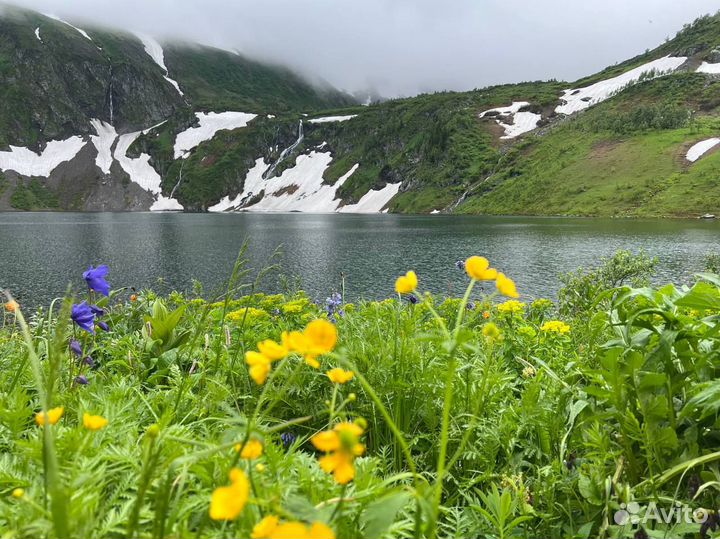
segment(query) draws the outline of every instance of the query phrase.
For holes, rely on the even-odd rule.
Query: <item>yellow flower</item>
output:
[[[321,522],[314,522],[311,526],[308,535],[308,539],[335,539],[335,533],[330,527],[325,524]]]
[[[6,311],[13,313],[19,308],[19,304],[16,301],[12,300],[6,303],[5,302],[5,307]]]
[[[496,324],[489,322],[483,326],[482,331],[483,336],[490,340],[497,340],[501,335],[500,331]]]
[[[498,311],[505,313],[515,314],[519,314],[523,312],[526,304],[516,300],[509,300],[503,303],[502,303],[497,306]]]
[[[276,361],[282,359],[289,354],[289,350],[285,346],[270,339],[258,342],[257,346],[260,353],[272,361]]]
[[[92,431],[96,431],[101,429],[105,427],[109,423],[107,419],[99,415],[92,415],[86,412],[83,415],[83,424],[85,428]]]
[[[479,280],[494,280],[498,274],[497,270],[489,267],[489,262],[485,257],[477,256],[472,256],[466,260],[465,265],[466,272],[472,279]]]
[[[491,315],[492,314],[488,311],[484,311],[482,314],[482,317],[485,319],[489,319]]]
[[[20,488],[15,488],[12,492],[11,494],[13,498],[19,499],[23,497],[24,497],[25,493],[24,489]]]
[[[337,342],[337,329],[334,324],[324,319],[318,319],[312,321],[308,324],[303,332],[294,331],[290,332],[283,332],[282,337],[282,345],[289,351],[295,352],[303,355],[307,364],[314,368],[319,368],[320,364],[316,358],[321,355],[327,354],[333,350]]]
[[[247,441],[243,448],[242,444],[235,444],[235,451],[241,451],[241,458],[249,460],[255,459],[260,457],[263,453],[263,443],[254,438]]]
[[[38,426],[43,426],[47,423],[54,425],[60,420],[64,413],[64,407],[57,407],[48,411],[47,413],[43,412],[38,412],[35,417],[36,422]]]
[[[519,296],[517,291],[516,286],[513,280],[507,277],[502,273],[497,274],[496,284],[498,291],[503,295],[513,298],[518,298]]]
[[[249,371],[250,377],[254,380],[256,384],[261,385],[266,381],[271,369],[271,360],[264,355],[255,351],[246,351],[245,358],[246,362],[249,367]]]
[[[250,487],[247,477],[243,471],[234,467],[229,474],[231,485],[216,488],[212,495],[211,499],[209,512],[210,516],[213,520],[233,520],[239,516],[248,500]]]
[[[545,322],[540,328],[541,331],[558,333],[559,334],[565,334],[569,333],[571,329],[569,325],[561,321],[557,320],[550,320],[552,321]]]
[[[256,471],[259,473],[264,473],[266,469],[266,467],[265,465],[261,463],[257,463],[255,467]]]
[[[398,294],[407,294],[411,293],[416,290],[418,284],[418,280],[417,275],[413,270],[409,271],[403,276],[398,277],[395,284],[395,289]]]
[[[357,423],[343,422],[336,425],[333,430],[320,432],[311,438],[311,442],[317,449],[326,453],[319,461],[321,469],[327,473],[332,473],[335,481],[339,484],[347,484],[355,477],[354,459],[364,453],[365,448],[358,440],[365,430]]]
[[[353,371],[346,371],[340,368],[334,368],[326,372],[326,374],[330,380],[334,383],[343,384],[350,381],[354,376]]]
[[[251,539],[266,539],[270,538],[272,533],[278,528],[280,522],[279,517],[272,515],[268,515],[255,525],[251,535]]]

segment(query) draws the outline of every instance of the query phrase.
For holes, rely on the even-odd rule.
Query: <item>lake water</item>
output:
[[[193,278],[202,282],[208,292],[217,289],[228,276],[241,245],[247,238],[252,267],[262,268],[277,247],[281,247],[284,274],[297,277],[312,299],[321,299],[340,288],[341,273],[345,273],[347,299],[382,298],[392,294],[395,277],[409,269],[418,271],[423,289],[442,294],[461,294],[466,284],[463,273],[454,266],[455,261],[477,253],[489,258],[492,264],[516,280],[521,293],[529,297],[553,297],[559,285],[557,275],[584,266],[596,265],[600,258],[621,249],[644,250],[660,259],[657,281],[685,282],[694,272],[702,270],[705,254],[720,252],[720,223],[700,221],[441,216],[268,214],[34,213],[0,213],[0,288],[8,288],[26,305],[45,303],[64,292],[68,284],[83,290],[82,271],[90,264],[108,264],[111,269],[109,280],[114,287],[152,287],[160,291],[191,289]],[[279,291],[278,281],[274,278],[263,284],[266,291]]]

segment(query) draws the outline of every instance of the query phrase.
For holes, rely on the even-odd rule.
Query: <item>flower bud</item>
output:
[[[146,433],[148,437],[153,439],[158,437],[160,433],[160,429],[159,425],[155,424],[153,424],[147,429]]]

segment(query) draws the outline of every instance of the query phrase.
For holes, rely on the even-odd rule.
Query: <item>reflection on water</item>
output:
[[[297,276],[312,298],[322,298],[340,287],[340,274],[345,273],[348,298],[385,298],[392,292],[395,276],[413,268],[420,274],[422,288],[443,294],[458,294],[465,288],[463,275],[453,263],[474,253],[486,256],[499,268],[516,279],[521,292],[531,297],[555,295],[559,273],[590,265],[620,249],[645,250],[659,258],[658,281],[682,282],[702,267],[705,254],[720,251],[718,237],[719,223],[700,221],[618,220],[504,217],[301,214],[135,214],[0,213],[0,287],[10,288],[23,303],[44,302],[63,293],[68,283],[81,290],[81,271],[91,264],[107,263],[111,268],[110,280],[114,287],[128,286],[188,290],[196,278],[209,290],[217,289],[228,275],[244,239],[249,240],[249,255],[255,268],[263,267],[279,245],[283,247],[281,261],[285,275]],[[263,284],[266,290],[277,291],[277,282],[273,279]]]

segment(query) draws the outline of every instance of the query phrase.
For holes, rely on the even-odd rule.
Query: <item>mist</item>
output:
[[[720,7],[716,0],[587,0],[579,1],[563,0],[455,0],[447,2],[432,0],[312,0],[265,0],[252,2],[244,0],[28,0],[14,4],[90,25],[99,25],[146,33],[161,39],[180,39],[237,51],[253,58],[284,64],[311,78],[319,77],[342,89],[355,93],[373,90],[386,97],[406,96],[438,90],[466,90],[493,84],[555,78],[571,81],[655,47],[702,14],[713,13]]]

